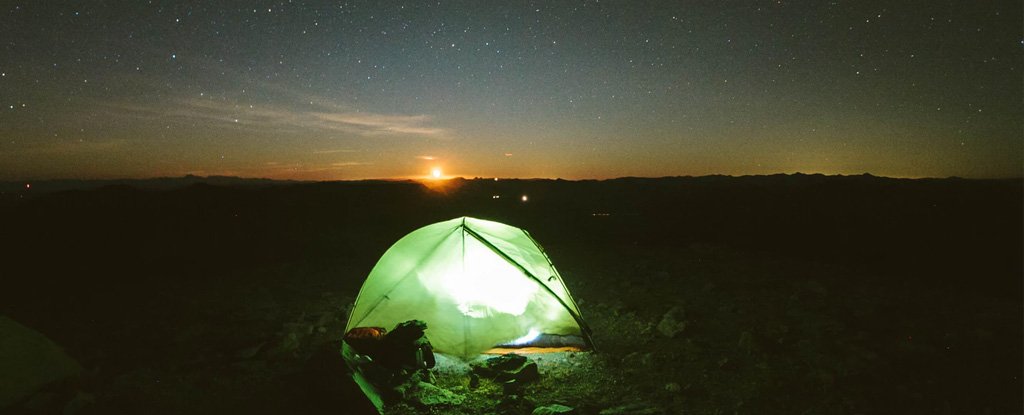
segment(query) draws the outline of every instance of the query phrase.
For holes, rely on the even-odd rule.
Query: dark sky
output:
[[[1014,1],[791,1],[304,2],[161,2],[96,0],[81,2],[34,1],[1,3],[0,22],[0,179],[153,177],[190,174],[313,179],[393,178],[423,176],[439,167],[445,176],[603,178],[625,176],[788,173],[871,174],[902,177],[1020,177],[1024,165],[1022,143],[1022,5]]]

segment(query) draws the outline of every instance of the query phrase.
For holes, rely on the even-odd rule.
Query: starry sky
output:
[[[734,175],[783,173],[870,174],[898,177],[1020,177],[1022,172],[1022,67],[1024,63],[1020,2],[1010,1],[568,1],[164,2],[158,1],[0,2],[0,180],[63,178],[137,178],[193,174],[320,180],[424,177],[439,168],[441,176],[583,178],[725,174]]]

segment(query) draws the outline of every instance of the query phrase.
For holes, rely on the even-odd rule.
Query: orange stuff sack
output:
[[[344,341],[350,345],[358,353],[366,355],[374,355],[387,333],[387,329],[380,327],[358,327],[352,329],[345,334]]]

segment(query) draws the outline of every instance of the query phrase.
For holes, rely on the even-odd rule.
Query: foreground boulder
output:
[[[508,354],[490,358],[480,363],[474,363],[472,366],[473,373],[484,378],[488,378],[500,383],[513,384],[521,384],[538,380],[540,376],[536,362],[531,361],[524,356],[516,354]]]
[[[26,400],[35,393],[51,385],[57,384],[77,376],[82,370],[79,364],[65,353],[47,337],[4,316],[0,316],[0,375],[0,409],[7,408],[19,402]]]

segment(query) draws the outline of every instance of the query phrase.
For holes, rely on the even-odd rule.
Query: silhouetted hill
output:
[[[7,193],[30,192],[35,193],[46,193],[71,190],[86,190],[112,186],[128,186],[141,189],[158,190],[164,190],[199,184],[204,184],[222,186],[262,186],[301,183],[293,180],[278,180],[259,178],[242,178],[230,176],[201,176],[188,175],[181,177],[168,177],[141,179],[74,180],[70,179],[16,181],[0,181],[0,192]]]
[[[931,279],[923,270],[970,274],[1021,275],[1021,180],[896,179],[867,176],[797,175],[627,178],[600,181],[457,179],[447,182],[447,188],[437,192],[413,181],[284,182],[256,179],[190,177],[102,183],[100,188],[48,193],[27,200],[9,199],[3,211],[6,251],[27,259],[45,253],[111,267],[107,253],[117,252],[121,260],[148,266],[164,261],[205,258],[209,266],[232,266],[232,261],[265,261],[302,255],[347,255],[353,251],[379,252],[410,229],[463,214],[493,219],[528,228],[553,244],[583,239],[588,243],[654,245],[722,244],[745,250],[844,263],[881,265],[895,273],[909,270]]]

